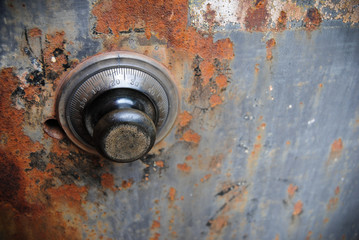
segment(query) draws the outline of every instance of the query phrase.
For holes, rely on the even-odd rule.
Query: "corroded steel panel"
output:
[[[167,1],[149,0],[45,1],[1,1],[0,6],[0,99],[0,239],[326,239],[359,239],[358,201],[359,147],[359,1],[279,1],[275,0],[239,1]],[[145,54],[163,63],[174,76],[181,98],[181,112],[171,133],[143,159],[129,164],[117,164],[81,151],[68,140],[57,124],[54,104],[57,88],[62,78],[81,61],[95,54],[115,50],[126,50]]]

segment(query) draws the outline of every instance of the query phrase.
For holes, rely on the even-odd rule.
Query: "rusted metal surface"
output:
[[[0,152],[0,239],[357,239],[359,232],[358,202],[359,146],[359,54],[358,1],[189,1],[99,0],[97,1],[2,1],[0,8],[1,15],[0,54]],[[57,87],[63,76],[81,61],[95,54],[112,50],[128,50],[148,55],[163,63],[174,75],[181,97],[181,113],[170,135],[157,145],[145,159],[129,164],[116,164],[83,152],[71,143],[56,125],[54,103]]]

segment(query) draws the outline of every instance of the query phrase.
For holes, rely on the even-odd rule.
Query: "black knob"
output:
[[[119,162],[130,162],[138,159],[148,153],[154,144],[156,137],[156,123],[157,119],[156,108],[148,97],[142,93],[129,89],[116,89],[106,92],[97,97],[90,103],[86,106],[84,121],[89,134],[92,136],[92,142],[100,154],[111,160]]]
[[[104,156],[109,159],[120,162],[129,162],[140,158],[150,151],[155,141],[156,135],[156,129],[152,120],[144,113],[135,109],[128,108],[126,109],[120,109],[112,111],[103,116],[95,125],[93,138],[99,152]]]

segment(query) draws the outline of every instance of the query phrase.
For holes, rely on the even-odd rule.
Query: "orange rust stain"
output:
[[[209,169],[213,171],[214,173],[219,174],[221,172],[221,168],[224,157],[224,155],[222,154],[217,155],[212,157],[210,162],[209,165]]]
[[[275,239],[276,240],[280,240],[279,235],[280,234],[276,234]]]
[[[101,183],[102,187],[110,189],[113,191],[115,191],[114,184],[114,178],[112,174],[108,173],[105,173],[101,175]]]
[[[184,50],[187,55],[190,54],[192,58],[194,54],[198,54],[204,59],[210,60],[215,58],[222,59],[233,59],[233,43],[228,39],[220,40],[214,43],[212,34],[205,37],[201,34],[193,27],[188,26],[188,1],[176,0],[165,1],[151,0],[121,0],[117,1],[105,0],[100,0],[94,6],[92,12],[97,19],[95,31],[109,35],[111,30],[114,34],[114,38],[119,38],[121,31],[125,31],[136,28],[145,28],[158,38],[167,40],[169,46],[180,50]]]
[[[306,240],[310,240],[312,233],[312,231],[310,231],[307,233]]]
[[[223,103],[223,101],[220,96],[219,96],[215,94],[211,96],[210,99],[210,103],[212,108]]]
[[[225,75],[221,74],[222,75],[218,75],[215,80],[217,85],[220,89],[224,89],[223,88],[227,87],[228,83],[227,82],[227,77]]]
[[[262,135],[266,136],[265,135],[265,131],[266,125],[265,123],[261,123],[257,128],[259,134],[257,136],[251,152],[248,157],[247,162],[247,170],[249,174],[249,176],[253,176],[255,169],[258,164],[258,160],[260,156],[262,148],[262,143],[263,139]],[[263,120],[263,116],[260,116],[259,119],[261,121]]]
[[[72,184],[68,185],[63,185],[57,188],[51,188],[47,189],[47,191],[50,195],[52,200],[52,202],[58,202],[62,204],[65,203],[74,210],[80,211],[80,214],[84,216],[86,215],[81,205],[83,201],[83,196],[87,194],[88,188],[84,186],[82,187],[76,186],[75,184]]]
[[[182,112],[182,113],[178,115],[179,122],[179,126],[182,127],[187,126],[192,119],[194,117],[187,111],[186,111]]]
[[[151,228],[152,229],[160,228],[160,226],[161,226],[159,221],[153,220]]]
[[[186,156],[185,160],[188,161],[189,161],[193,160],[193,156],[191,155],[187,155],[189,156]]]
[[[154,236],[149,239],[150,240],[159,240],[160,234],[159,233],[155,233]]]
[[[164,166],[164,162],[162,160],[158,160],[157,162],[156,160],[156,166],[163,168]]]
[[[184,196],[181,196],[180,199],[183,200],[184,200]]]
[[[203,178],[200,179],[201,182],[204,182],[210,179],[212,175],[210,174],[205,175]]]
[[[318,86],[320,87],[318,88],[322,88],[323,86],[323,84],[321,82]]]
[[[286,29],[287,21],[287,15],[285,11],[281,11],[277,21],[277,30],[280,31],[284,31]]]
[[[292,143],[289,141],[290,140],[286,141],[286,145],[290,145]]]
[[[215,67],[212,62],[213,61],[207,60],[205,60],[200,63],[200,68],[202,72],[202,76],[203,78],[202,82],[202,86],[206,86],[209,82],[210,79],[213,75],[215,71]]]
[[[127,189],[131,187],[133,183],[134,182],[132,178],[126,181],[127,180],[124,180],[122,181],[121,186],[123,189]]]
[[[74,227],[71,223],[64,223],[62,217],[61,212],[55,211],[51,209],[45,210],[44,208],[43,211],[30,214],[29,213],[25,214],[18,212],[14,209],[8,204],[0,203],[0,217],[2,222],[5,221],[7,222],[1,226],[1,230],[3,239],[25,239],[29,240],[46,239],[81,239],[81,234],[78,229]]]
[[[191,171],[191,167],[189,166],[185,163],[181,164],[177,164],[177,168],[182,171],[188,173]]]
[[[218,216],[218,217],[210,221],[211,225],[210,227],[213,232],[217,233],[221,232],[221,230],[225,228],[228,224],[229,217],[227,216]]]
[[[30,188],[27,186],[31,185],[34,192],[40,192],[40,190],[36,184],[29,178],[29,174],[24,174],[24,170],[29,168],[28,154],[43,148],[38,142],[34,143],[28,136],[24,135],[22,124],[24,120],[24,110],[17,110],[13,107],[12,98],[12,94],[17,88],[21,81],[16,76],[12,68],[6,68],[1,70],[0,75],[1,88],[0,89],[0,134],[6,138],[0,141],[0,166],[2,170],[0,173],[0,202],[3,202],[11,204],[13,208],[22,213],[30,211],[34,211],[40,207],[29,203],[26,199],[27,192]],[[46,177],[48,174],[44,173],[42,177]]]
[[[245,19],[245,25],[247,30],[252,31],[261,31],[265,30],[267,22],[269,15],[267,9],[266,10],[267,4],[267,0],[259,0],[257,1],[256,1],[255,5],[249,8],[248,8]]]
[[[34,37],[32,38],[37,37],[43,36],[42,35],[42,31],[38,28],[33,28],[28,30],[28,36],[30,37]]]
[[[333,142],[331,146],[331,150],[328,158],[326,162],[326,166],[328,166],[335,162],[340,157],[342,153],[343,147],[344,146],[341,138],[339,138]]]
[[[318,29],[322,21],[321,15],[318,10],[317,8],[311,8],[307,10],[306,18],[305,16],[304,21],[304,23],[307,30],[312,31]]]
[[[329,218],[325,218],[323,221],[323,224],[325,224],[329,222]]]
[[[298,189],[298,186],[292,185],[294,184],[290,184],[288,187],[287,191],[288,193],[289,198],[293,198],[293,197],[295,193]]]
[[[343,147],[342,139],[340,138],[336,140],[332,143],[331,150],[333,152],[337,152],[342,151]]]
[[[292,212],[293,216],[297,216],[301,214],[303,210],[303,205],[302,201],[298,200],[295,204],[294,207],[293,214]]]
[[[175,199],[176,193],[176,189],[172,187],[171,187],[169,191],[169,197],[170,201],[174,201]]]
[[[257,64],[259,63],[255,64],[255,73],[258,74],[259,70],[259,64]]]
[[[340,191],[340,187],[338,185],[335,190],[335,195],[339,195]]]
[[[193,131],[194,130],[187,130],[183,135],[181,139],[179,140],[183,140],[187,142],[191,142],[197,144],[200,142],[201,138],[201,136]]]
[[[65,33],[66,32],[62,31],[61,32],[57,32],[53,34],[47,34],[46,37],[46,47],[44,50],[43,55],[46,66],[45,71],[46,69],[45,75],[48,76],[59,76],[64,73],[64,66],[68,65],[68,59],[67,55],[71,54],[65,50]],[[54,63],[53,58],[57,59]]]
[[[272,60],[273,58],[272,52],[272,48],[275,47],[276,43],[275,39],[273,38],[269,39],[266,43],[266,47],[267,51],[266,58],[268,60]]]
[[[330,198],[328,203],[327,204],[327,210],[335,210],[337,207],[339,200],[339,198],[337,197],[334,197]]]

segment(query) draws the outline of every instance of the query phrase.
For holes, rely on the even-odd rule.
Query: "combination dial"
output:
[[[167,69],[155,60],[140,54],[121,51],[97,55],[81,63],[64,78],[58,92],[57,101],[57,113],[60,124],[70,139],[81,148],[89,152],[100,154],[108,159],[119,162],[130,162],[140,158],[149,152],[154,144],[164,138],[171,128],[176,118],[178,111],[178,96],[176,87]]]

